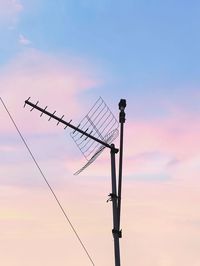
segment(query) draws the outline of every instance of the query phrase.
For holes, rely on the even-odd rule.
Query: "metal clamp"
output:
[[[119,197],[115,194],[111,193],[107,196],[109,196],[109,200],[108,198],[107,202],[112,201],[113,201],[114,198],[118,198]]]
[[[112,231],[113,236],[117,235],[119,237],[117,238],[122,238],[122,230],[118,230],[114,229]]]

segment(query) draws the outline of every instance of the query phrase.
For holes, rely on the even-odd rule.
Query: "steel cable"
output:
[[[84,250],[86,254],[93,266],[95,266],[95,265],[90,255],[82,241],[75,228],[69,218],[65,211],[56,195],[48,181],[41,169],[39,165],[29,147],[26,141],[22,135],[12,116],[1,97],[0,98],[0,99],[8,115],[17,131],[21,139],[28,151],[31,157],[39,171],[52,194],[60,209],[64,216],[78,240]]]

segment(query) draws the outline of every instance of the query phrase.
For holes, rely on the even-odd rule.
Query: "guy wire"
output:
[[[66,213],[60,202],[48,181],[41,169],[39,165],[29,147],[26,141],[22,135],[12,116],[1,97],[0,98],[1,102],[5,109],[12,122],[18,133],[21,139],[28,151],[31,157],[39,171],[52,194],[59,207],[65,218],[69,224],[72,230],[76,236],[79,242],[84,250],[86,254],[93,266],[95,266],[95,265],[90,255],[82,241],[76,230]]]

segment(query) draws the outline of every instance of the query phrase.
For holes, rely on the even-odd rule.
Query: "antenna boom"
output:
[[[24,107],[26,104],[32,107],[32,109],[30,110],[36,109],[42,112],[41,113],[41,114],[45,114],[51,118],[55,119],[56,120],[60,123],[64,124],[64,125],[69,127],[80,133],[85,136],[90,138],[106,147],[112,149],[112,146],[105,142],[99,139],[98,139],[85,131],[82,130],[68,122],[64,121],[63,119],[58,117],[53,113],[53,114],[47,111],[45,106],[45,109],[43,109],[35,104],[31,102],[28,99],[27,101],[26,99]],[[118,152],[118,149],[116,149],[116,152]]]

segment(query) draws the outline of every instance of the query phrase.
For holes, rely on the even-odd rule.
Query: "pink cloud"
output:
[[[36,110],[30,113],[30,107],[23,108],[24,100],[31,96],[32,102],[40,101],[39,105],[43,107],[49,104],[48,110],[52,113],[55,109],[59,118],[65,113],[65,120],[74,119],[72,123],[77,124],[79,120],[87,111],[83,111],[84,105],[79,94],[92,88],[99,86],[100,82],[95,72],[83,60],[71,58],[57,58],[32,49],[28,49],[23,53],[19,55],[6,66],[0,68],[1,97],[6,104],[14,119],[37,159],[48,165],[53,160],[59,160],[63,162],[64,159],[75,158],[73,154],[79,154],[79,152],[73,143],[69,135],[70,129],[64,131],[62,125],[57,127],[55,121],[48,122],[48,118],[44,116],[40,119],[40,113]],[[1,122],[0,127],[2,140],[0,144],[0,149],[2,157],[1,165],[11,163],[14,172],[14,165],[24,163],[24,167],[29,156],[19,136],[2,104],[0,106],[0,116]],[[4,174],[7,174],[5,168]],[[9,158],[12,158],[10,162]]]
[[[195,116],[191,113],[183,111],[182,112],[178,111],[173,113],[173,115],[161,120],[141,121],[127,121],[125,125],[124,162],[124,175],[139,181],[145,179],[165,180],[167,179],[176,178],[184,180],[196,180],[200,174],[200,141],[199,137],[200,133],[200,129],[198,126],[200,123],[199,117]],[[85,171],[87,175],[95,176],[108,175],[110,174],[110,154],[109,150],[105,150],[104,152],[96,162]],[[84,160],[80,161],[70,160],[69,165],[70,170],[79,168],[84,165]],[[119,139],[115,141],[117,147],[119,147]],[[116,157],[118,163],[118,154]]]
[[[140,173],[149,174],[154,173],[166,174],[171,176],[175,169],[181,169],[191,168],[191,164],[196,170],[191,172],[192,176],[200,174],[199,163],[198,157],[199,159],[200,138],[199,140],[200,130],[199,126],[200,122],[199,117],[187,111],[181,110],[174,111],[174,113],[165,119],[146,121],[129,121],[125,126],[125,168],[128,174]]]
[[[197,144],[200,142],[198,137],[200,130],[197,126],[200,122],[198,118],[182,114],[181,116],[175,114],[175,116],[165,119],[158,121],[137,121],[127,124],[126,138],[127,142],[127,153],[134,148],[135,153],[141,153],[155,151],[161,151],[167,153],[176,153],[177,156],[181,158],[187,157],[187,154],[194,154],[198,151]]]
[[[49,105],[48,111],[52,112],[57,109],[57,115],[61,116],[65,113],[65,119],[68,120],[75,118],[82,113],[82,103],[80,97],[78,100],[78,95],[82,92],[98,86],[100,82],[96,77],[94,72],[89,67],[80,60],[75,60],[72,58],[63,59],[48,55],[32,49],[28,49],[23,53],[19,55],[6,66],[2,67],[0,70],[1,96],[5,101],[8,107],[17,120],[23,125],[24,130],[35,131],[40,132],[45,131],[49,133],[52,129],[54,131],[57,130],[46,126],[45,122],[48,118],[42,119],[38,119],[39,113],[36,111],[30,114],[29,112],[30,108],[24,109],[22,108],[25,100],[30,96],[32,96],[31,100],[36,103],[37,99],[41,102],[38,104],[42,107]],[[5,114],[2,109],[1,115],[4,122],[1,126],[5,129],[11,126]]]

